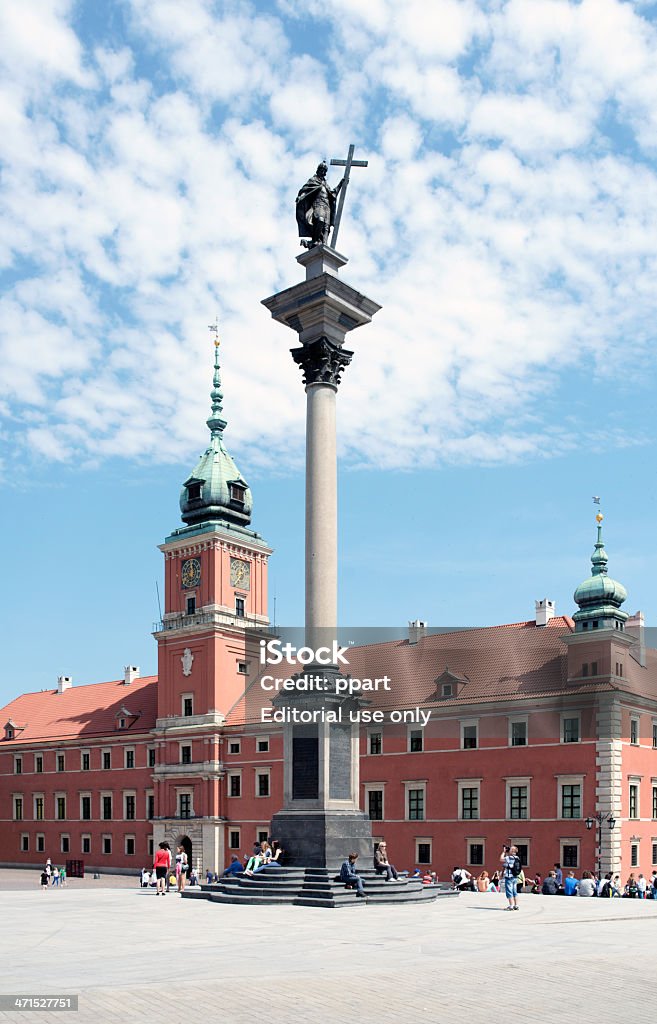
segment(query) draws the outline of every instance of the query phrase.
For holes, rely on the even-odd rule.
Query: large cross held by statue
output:
[[[330,164],[333,166],[345,167],[345,171],[342,185],[340,192],[331,241],[331,248],[336,249],[338,235],[345,198],[350,176],[351,167],[368,167],[368,160],[353,160],[355,145],[350,143],[347,159],[331,159]]]

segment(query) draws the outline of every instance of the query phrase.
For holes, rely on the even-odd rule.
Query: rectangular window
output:
[[[146,798],[147,814],[147,819],[154,819],[154,793],[148,793]]]
[[[102,838],[102,850],[103,854],[107,855],[111,854],[112,850],[112,837],[109,835],[104,835]]]
[[[102,815],[103,820],[112,820],[112,799],[111,795],[106,795],[101,797]]]
[[[41,853],[45,852],[45,836],[42,834],[37,834],[36,839],[36,846],[37,852],[41,852]]]
[[[180,747],[181,761],[182,764],[192,764],[192,749],[191,745],[184,745]]]
[[[584,663],[583,665],[582,663],[581,675],[582,677],[586,677],[588,676],[589,668],[588,663]]]
[[[257,773],[257,795],[260,797],[268,797],[270,794],[270,778],[269,773]]]
[[[57,772],[65,772],[65,754],[58,754],[56,758],[56,768]]]
[[[234,797],[241,797],[241,776],[238,774],[231,774],[229,777],[229,796]]]
[[[60,849],[62,853],[66,854],[70,852],[70,836],[62,834],[61,837]]]
[[[44,799],[43,795],[35,795],[34,800],[34,820],[44,820]]]
[[[636,745],[639,741],[638,735],[639,729],[639,724],[638,719],[632,718],[630,722],[630,743]]]
[[[652,729],[652,744],[653,748],[657,749],[657,722],[653,722]]]
[[[179,794],[179,816],[184,819],[191,817],[191,795],[187,793]]]
[[[578,716],[576,717],[564,717],[563,722],[563,743],[575,742],[579,742],[580,734],[580,721]]]
[[[188,596],[186,599],[186,611],[187,615],[194,615],[196,611],[196,600],[195,596]]]
[[[133,748],[125,748],[125,769],[133,769],[135,766],[135,752]]]
[[[517,848],[518,852],[518,857],[523,868],[526,867],[529,862],[529,851],[528,844],[516,843]]]
[[[416,863],[419,865],[431,865],[432,855],[432,845],[431,840],[416,840]]]
[[[153,856],[154,850],[154,839],[152,835],[147,838],[147,852],[149,856]]]
[[[639,849],[638,844],[631,844],[631,867],[637,867],[639,862],[638,851]]]
[[[525,785],[521,786],[511,786],[509,793],[509,817],[512,819],[526,819],[528,816],[528,787]]]
[[[368,790],[368,812],[370,820],[383,820],[383,790]]]
[[[630,784],[629,789],[629,817],[636,819],[639,817],[639,786],[636,784]]]
[[[90,771],[90,753],[87,751],[83,751],[81,755],[81,771]]]
[[[513,721],[511,724],[511,746],[523,746],[527,744],[527,722],[523,720],[524,721]]]
[[[561,788],[562,795],[561,818],[581,818],[581,786],[578,784],[572,785],[568,784],[564,784]]]
[[[21,852],[29,852],[29,836],[26,832],[21,835]]]
[[[148,749],[148,767],[156,767],[156,750],[153,746]]]
[[[368,753],[372,755],[378,755],[382,753],[382,732],[368,732]]]
[[[91,820],[91,795],[83,795],[80,799],[81,803],[81,807],[80,816],[81,820]]]
[[[475,749],[478,745],[478,728],[476,723],[469,723],[471,724],[462,723],[462,749]]]
[[[239,740],[235,741],[231,741],[229,744],[229,753],[233,755],[239,755],[241,751],[241,745]]]
[[[124,818],[126,820],[135,820],[136,814],[136,795],[125,795]]]
[[[598,663],[596,662],[592,662],[591,665],[591,675],[595,677],[598,673]]]
[[[102,766],[103,770],[107,770],[111,769],[111,750],[104,750],[102,753]]]
[[[657,865],[657,842],[653,842],[652,845],[652,866]]]
[[[14,806],[14,812],[13,816],[15,820],[19,821],[23,819],[23,796],[19,797],[15,797],[13,802]]]
[[[14,774],[22,774],[22,757],[16,756],[14,759]]]
[[[81,838],[81,852],[84,854],[89,854],[91,851],[91,835],[83,835]]]
[[[135,852],[135,837],[127,835],[125,838],[125,851],[126,855],[130,856],[134,856]]]
[[[244,598],[236,597],[235,602],[235,616],[244,618],[245,614],[245,602]]]
[[[657,786],[653,785],[652,788],[652,818],[657,820]]]
[[[183,717],[193,717],[193,697],[189,696],[183,699]]]
[[[248,674],[248,662],[237,662],[237,670],[239,674]]]
[[[240,848],[240,830],[229,830],[229,849],[236,850]]]
[[[483,866],[484,862],[484,845],[480,842],[469,842],[468,845],[469,850],[468,863],[472,866]]]
[[[256,751],[260,753],[269,752],[269,737],[257,737],[256,742]]]
[[[424,820],[424,789],[408,789],[408,820]]]
[[[420,729],[413,729],[409,731],[409,744],[408,748],[410,752],[421,752],[423,749],[423,731]]]
[[[63,795],[56,798],[56,818],[59,820],[66,820],[66,799]]]
[[[39,755],[35,755],[35,773],[43,773],[43,756]]]
[[[461,789],[461,817],[464,819],[479,819],[479,787],[466,787]]]
[[[267,842],[269,838],[269,834],[267,830],[258,830],[257,835],[257,839],[258,843]]]

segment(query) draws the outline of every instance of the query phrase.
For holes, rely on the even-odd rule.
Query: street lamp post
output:
[[[591,830],[597,822],[597,849],[598,853],[597,860],[597,872],[598,878],[602,878],[602,838],[603,826],[606,821],[611,832],[614,828],[617,822],[612,812],[607,813],[597,812],[595,814],[586,818],[585,822],[587,830]]]

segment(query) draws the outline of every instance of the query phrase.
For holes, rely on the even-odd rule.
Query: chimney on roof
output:
[[[547,625],[550,620],[555,617],[556,610],[554,601],[544,598],[544,599],[535,601],[535,622],[537,627]]]
[[[58,677],[57,684],[57,692],[60,694],[66,690],[72,687],[73,683],[72,677],[63,675]]]
[[[427,625],[427,621],[416,619],[418,620],[409,621],[408,632],[408,640],[409,644],[415,644],[426,635]]]
[[[645,623],[644,612],[638,611],[625,622],[625,631],[637,639],[636,645],[631,648],[629,652],[635,661],[642,667],[646,667]]]
[[[124,667],[124,684],[129,685],[135,680],[139,678],[140,674],[140,670],[138,666],[131,665]]]

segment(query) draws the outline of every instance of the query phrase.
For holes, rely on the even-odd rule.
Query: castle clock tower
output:
[[[165,559],[165,611],[155,635],[158,645],[158,710],[154,775],[155,800],[154,843],[164,840],[178,844],[184,839],[193,865],[223,864],[221,726],[245,692],[247,679],[257,660],[260,631],[267,626],[267,563],[271,550],[260,535],[249,528],[252,509],[251,491],[225,447],[218,340],[215,353],[209,445],[181,489],[180,505],[184,526],[175,530],[160,547]]]

